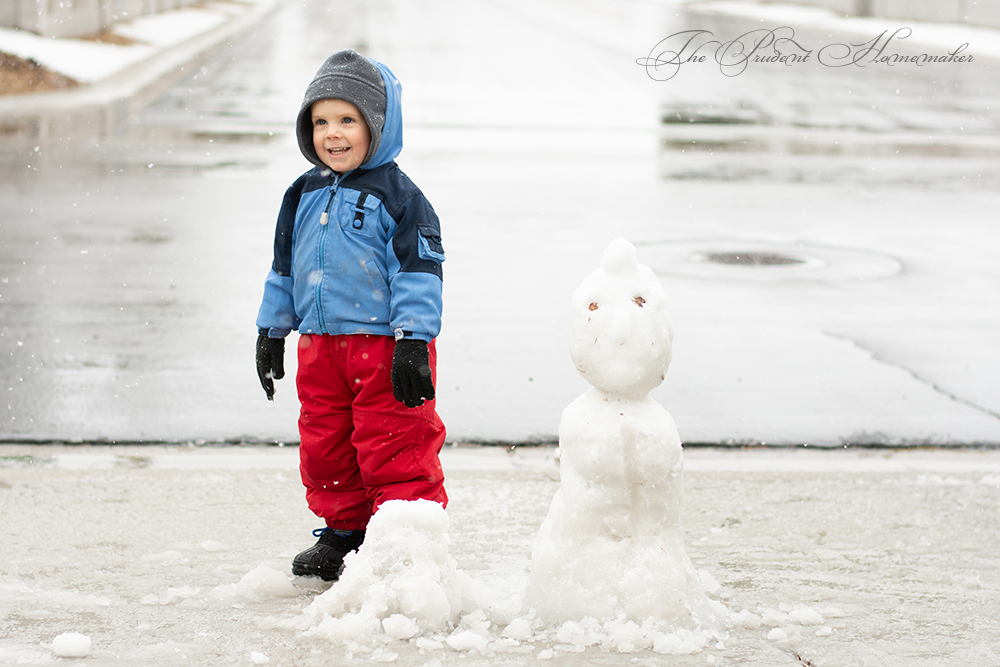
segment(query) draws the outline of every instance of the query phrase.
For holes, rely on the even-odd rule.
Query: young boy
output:
[[[327,523],[316,544],[293,558],[294,575],[316,575],[327,581],[338,579],[345,554],[361,546],[369,519],[383,501],[394,499],[428,499],[447,505],[439,457],[446,431],[435,410],[436,353],[434,340],[441,327],[443,254],[438,219],[430,203],[393,161],[402,148],[401,85],[388,68],[351,50],[336,52],[323,64],[308,87],[297,120],[298,145],[304,156],[315,165],[288,188],[278,215],[273,258],[258,316],[257,373],[269,400],[273,400],[274,380],[283,377],[284,338],[294,329],[299,330],[297,389],[300,402],[300,471],[310,509]]]

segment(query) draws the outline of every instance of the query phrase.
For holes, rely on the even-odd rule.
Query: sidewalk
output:
[[[198,59],[275,10],[278,0],[244,0],[240,2],[218,1],[183,9],[144,16],[110,28],[115,35],[136,41],[128,46],[94,42],[80,39],[48,39],[23,31],[0,27],[0,51],[35,60],[48,68],[77,80],[83,85],[73,90],[0,97],[0,115],[77,109],[81,107],[102,105],[132,98],[152,87],[161,89],[184,74]]]
[[[287,627],[327,585],[290,578],[290,558],[310,542],[316,520],[305,507],[294,448],[260,447],[0,447],[0,664],[53,664],[52,639],[65,632],[81,632],[94,642],[87,663],[108,667],[265,664],[298,667],[388,663],[406,666],[556,666],[737,667],[959,667],[1000,665],[1000,527],[1000,451],[796,451],[695,449],[685,451],[685,543],[693,563],[719,583],[710,596],[728,606],[733,624],[724,643],[690,655],[664,655],[648,649],[625,653],[539,634],[513,641],[499,636],[518,610],[534,540],[559,482],[553,449],[449,447],[442,454],[450,498],[450,554],[464,573],[489,588],[495,604],[459,623],[454,633],[352,647]]]

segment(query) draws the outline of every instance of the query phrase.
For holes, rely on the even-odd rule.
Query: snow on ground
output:
[[[0,27],[0,50],[24,58],[30,58],[52,70],[66,75],[80,82],[89,83],[101,80],[156,53],[152,45],[138,44],[126,46],[78,40],[45,38],[26,31]]]
[[[77,39],[57,39],[42,37],[23,30],[0,27],[0,50],[24,58],[31,58],[50,69],[84,83],[93,83],[107,78],[165,49],[176,45],[223,24],[240,11],[239,6],[232,3],[208,3],[204,5],[144,16],[112,26],[111,33],[136,41],[128,46]]]
[[[665,655],[637,644],[627,653],[628,627],[608,642],[586,621],[544,631],[520,612],[531,549],[558,485],[554,449],[447,447],[442,456],[451,500],[447,515],[404,526],[385,516],[394,558],[379,562],[360,553],[349,561],[357,573],[335,585],[290,576],[290,558],[312,542],[317,521],[305,507],[294,448],[101,447],[15,446],[0,446],[0,664],[75,664],[57,654],[82,651],[91,640],[86,663],[111,667],[197,665],[520,665],[736,665],[751,667],[797,664],[796,655],[818,667],[871,664],[889,667],[946,667],[995,663],[1000,657],[1000,572],[995,565],[1000,539],[995,520],[1000,507],[1000,453],[989,451],[938,451],[686,450],[683,522],[687,550],[715,599],[732,613],[725,640],[689,655]],[[427,581],[406,580],[399,557],[409,549],[430,572],[434,567],[466,597],[431,629],[418,609],[390,606]],[[384,592],[354,590],[360,581],[386,583]],[[345,642],[346,628],[333,622],[333,609],[357,633]],[[432,545],[414,535],[426,528]],[[376,566],[391,574],[372,577]],[[598,571],[617,563],[595,562]]]

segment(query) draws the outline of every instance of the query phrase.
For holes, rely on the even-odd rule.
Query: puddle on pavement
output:
[[[152,458],[148,456],[128,455],[116,455],[114,466],[117,468],[138,469],[148,468],[152,463]]]
[[[803,138],[778,137],[770,138],[750,135],[738,138],[724,139],[670,137],[661,139],[661,150],[667,154],[691,152],[714,153],[758,153],[797,156],[891,156],[928,158],[951,158],[974,157],[1000,158],[1000,140],[993,143],[953,143],[922,140],[918,137],[911,137],[904,143],[884,137],[849,137],[841,135],[838,139],[819,133],[810,133],[808,129],[803,131]]]
[[[668,108],[661,118],[661,124],[666,126],[675,125],[705,124],[712,125],[736,125],[753,124],[759,122],[757,118],[718,114],[708,109],[697,108],[691,109],[672,109]]]
[[[256,152],[280,138],[281,134],[259,127],[191,127],[143,124],[122,105],[110,105],[67,112],[38,112],[0,118],[0,172],[5,181],[15,183],[29,171],[89,168],[100,173],[124,170],[147,169],[154,165],[174,173],[193,173],[232,168],[261,169],[267,161]]]
[[[50,457],[38,457],[31,455],[7,455],[5,456],[0,456],[0,468],[5,467],[24,467],[47,466],[55,463],[55,459]]]
[[[673,133],[661,138],[658,162],[660,179],[680,181],[730,182],[814,183],[818,184],[849,183],[867,187],[890,186],[928,188],[973,187],[992,190],[1000,186],[1000,136],[979,138],[959,137],[954,141],[921,133],[895,135],[798,130],[794,128],[757,127],[736,135],[731,130],[723,137],[713,132],[693,132],[685,126],[683,136]]]

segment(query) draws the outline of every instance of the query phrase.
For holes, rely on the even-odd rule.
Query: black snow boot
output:
[[[364,530],[345,531],[326,528],[314,531],[314,535],[319,535],[319,540],[315,545],[300,553],[293,559],[292,572],[294,576],[318,576],[325,581],[336,581],[339,577],[343,570],[343,560],[346,554],[357,550],[363,542],[365,534]]]

